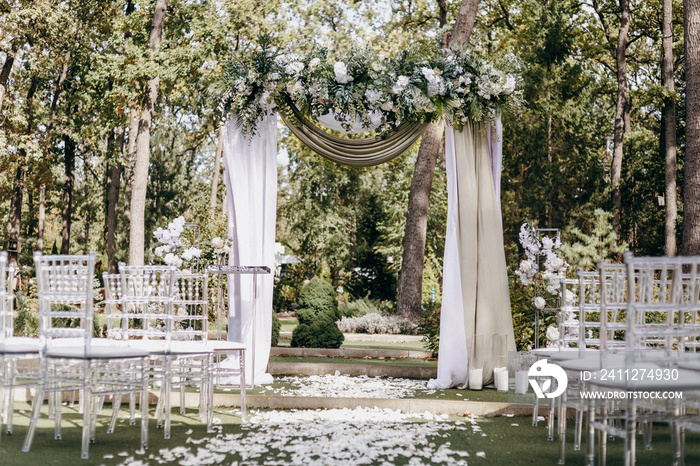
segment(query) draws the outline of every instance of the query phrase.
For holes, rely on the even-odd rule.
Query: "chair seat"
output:
[[[120,346],[92,346],[86,350],[84,346],[64,347],[62,346],[49,348],[45,353],[46,357],[53,358],[78,359],[92,360],[95,359],[102,359],[106,360],[113,359],[126,359],[148,357],[148,352],[140,349],[127,347],[118,345]]]
[[[192,355],[213,353],[214,349],[205,344],[200,341],[171,341],[168,348],[166,341],[160,340],[128,340],[129,347],[146,351],[151,355],[155,356],[170,355]]]
[[[679,368],[700,372],[700,359],[698,360],[694,360],[682,361],[677,364]]]
[[[601,369],[601,365],[600,354],[588,354],[582,358],[576,359],[572,359],[558,362],[559,366],[568,371],[597,371]],[[622,367],[624,364],[624,355],[609,355],[607,366],[612,367]]]
[[[14,354],[18,355],[25,354],[38,354],[40,350],[40,344],[39,339],[26,337],[11,337],[6,339],[0,345],[0,354]]]

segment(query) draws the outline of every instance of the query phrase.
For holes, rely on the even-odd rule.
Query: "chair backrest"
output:
[[[578,285],[578,297],[579,339],[578,346],[580,350],[600,347],[600,330],[601,324],[600,319],[601,297],[598,271],[584,271],[580,268],[577,269]]]
[[[122,297],[121,288],[121,278],[120,274],[111,274],[107,272],[103,272],[103,281],[105,314],[107,322],[107,337],[112,337],[115,330],[115,324],[118,331],[121,324],[121,301]]]
[[[176,340],[196,340],[206,342],[208,338],[208,273],[177,273],[175,279],[175,288],[174,292],[172,338]]]
[[[162,339],[169,342],[172,336],[173,318],[172,306],[175,294],[175,274],[178,269],[174,266],[129,266],[119,264],[121,288],[121,311],[122,323],[119,338]],[[117,337],[114,331],[112,337]]]
[[[627,286],[628,282],[626,264],[608,263],[602,260],[597,263],[600,275],[601,305],[601,351],[606,352],[617,351],[625,348],[625,332],[627,327],[626,320],[628,292]]]
[[[39,335],[44,349],[50,340],[60,338],[83,338],[86,350],[89,347],[93,332],[93,282],[96,259],[94,251],[87,255],[44,255],[40,252],[35,252],[34,259],[36,268],[37,290],[39,309]]]
[[[644,361],[649,359],[668,365],[673,364],[677,357],[688,351],[697,351],[700,338],[700,325],[698,317],[700,310],[700,257],[635,257],[629,252],[624,254],[624,261],[627,268],[628,290],[628,297],[626,347],[626,358],[628,362]]]
[[[13,328],[12,310],[11,306],[8,306],[10,303],[7,297],[10,293],[7,286],[6,274],[8,258],[7,252],[0,252],[0,343],[7,337],[12,336]]]
[[[560,337],[558,342],[562,347],[577,348],[579,343],[579,321],[578,316],[579,312],[578,305],[578,279],[562,279],[561,284],[562,290],[560,300],[560,305],[558,317],[558,324]]]

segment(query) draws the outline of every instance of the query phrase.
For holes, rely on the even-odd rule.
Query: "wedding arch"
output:
[[[515,349],[504,249],[500,205],[500,178],[502,154],[501,111],[517,101],[516,80],[507,60],[491,62],[472,50],[455,48],[405,52],[401,56],[384,59],[368,49],[356,50],[344,57],[331,58],[327,49],[313,48],[310,53],[278,52],[263,39],[255,51],[237,56],[228,67],[223,83],[222,111],[230,116],[224,127],[224,147],[229,235],[232,239],[231,265],[274,265],[277,182],[277,116],[306,145],[321,156],[338,163],[353,166],[371,166],[391,160],[407,151],[421,136],[429,122],[446,119],[445,144],[448,193],[448,214],[444,263],[438,377],[430,382],[430,387],[447,388],[466,383],[469,369],[482,369],[484,381],[492,380],[494,367],[507,365],[507,353]],[[255,363],[246,363],[247,368],[257,367],[254,379],[263,384],[273,379],[265,373],[270,351],[273,276],[258,279],[257,291],[244,275],[229,277],[229,339],[254,344]],[[371,132],[370,136],[341,138],[323,128],[356,135]]]

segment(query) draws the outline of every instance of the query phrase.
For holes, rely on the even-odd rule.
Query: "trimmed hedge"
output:
[[[299,325],[294,329],[291,343],[291,347],[335,348],[340,348],[345,338],[335,322],[340,319],[335,291],[330,284],[315,276],[301,291],[298,300],[299,307],[296,312]]]

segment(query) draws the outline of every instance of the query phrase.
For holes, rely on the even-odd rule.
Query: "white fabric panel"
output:
[[[495,125],[490,121],[487,128],[487,136],[489,144],[489,149],[491,160],[491,165],[495,192],[499,215],[502,217],[501,206],[501,182],[502,162],[503,132],[502,123],[500,114],[495,117]]]
[[[370,131],[378,127],[381,123],[382,113],[376,111],[369,114],[369,118],[372,124],[370,128],[364,128],[361,122],[357,117],[352,124],[350,134],[358,134]],[[329,129],[346,133],[349,133],[342,126],[342,121],[338,119],[335,113],[331,111],[327,114],[317,118],[317,122],[323,126]]]
[[[458,234],[459,214],[457,190],[457,179],[454,136],[454,128],[447,124],[445,132],[445,153],[448,199],[447,226],[443,268],[443,294],[441,311],[440,334],[440,350],[438,356],[438,371],[436,379],[429,379],[428,388],[435,389],[445,389],[465,384],[467,380],[468,370],[468,355],[465,331],[458,246]]]
[[[264,119],[258,127],[258,133],[251,139],[243,135],[234,117],[225,124],[224,131],[224,153],[227,194],[228,234],[232,241],[230,265],[250,266],[265,265],[274,270],[274,255],[277,189],[277,116],[273,114]],[[272,376],[266,372],[270,352],[272,317],[273,274],[257,275],[257,299],[254,299],[253,275],[231,274],[228,283],[229,297],[228,340],[246,343],[246,382],[258,384],[272,383]],[[223,361],[222,365],[237,364],[235,359]]]

